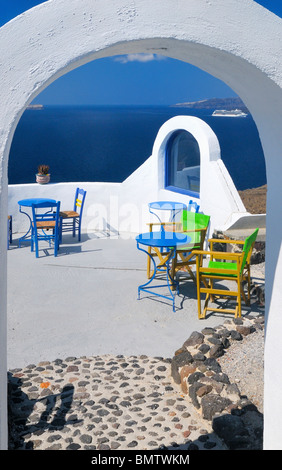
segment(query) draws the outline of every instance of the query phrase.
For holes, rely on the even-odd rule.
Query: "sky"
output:
[[[236,96],[235,92],[224,83],[194,66],[180,61],[153,54],[128,54],[130,55],[98,59],[78,68],[58,79],[50,85],[37,96],[33,103],[41,103],[45,105],[168,105],[211,98],[222,98]],[[46,0],[0,0],[0,27],[24,11],[44,2]],[[282,0],[257,0],[256,2],[268,9],[278,16],[282,18]]]

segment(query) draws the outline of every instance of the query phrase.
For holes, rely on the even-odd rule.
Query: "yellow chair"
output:
[[[200,250],[195,250],[196,260],[197,289],[198,309],[198,315],[199,319],[205,319],[207,311],[212,311],[230,313],[235,314],[235,317],[241,317],[241,300],[242,296],[247,306],[250,302],[250,286],[251,282],[250,273],[250,260],[254,244],[256,240],[259,229],[257,228],[245,241],[239,240],[220,240],[220,243],[243,244],[242,252],[238,253],[232,252],[219,252],[213,251],[213,243],[219,243],[218,239],[213,239],[209,240],[210,244],[210,251]],[[235,309],[208,307],[209,301],[214,302],[217,297],[235,297],[237,300]],[[237,289],[231,290],[224,288],[218,288],[214,287],[213,282],[219,280],[226,280],[235,281],[237,285]],[[203,311],[201,309],[201,293],[207,294],[206,295]],[[203,266],[203,256],[210,256],[210,260],[207,266]],[[243,289],[243,282],[247,280],[247,297]]]

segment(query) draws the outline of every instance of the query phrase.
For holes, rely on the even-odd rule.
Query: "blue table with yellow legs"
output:
[[[138,299],[140,299],[140,293],[141,291],[149,293],[171,301],[172,301],[173,311],[175,311],[175,296],[178,291],[178,283],[170,278],[170,262],[176,254],[176,248],[180,245],[185,245],[190,243],[190,237],[182,233],[172,232],[167,232],[162,230],[155,232],[149,232],[141,234],[136,237],[137,247],[140,251],[142,251],[151,258],[154,267],[153,274],[147,283],[138,286]],[[166,284],[163,284],[151,285],[155,279],[157,272],[165,272],[166,276]],[[160,294],[154,290],[161,287],[168,287],[168,295]],[[157,265],[154,258],[151,254],[151,250],[155,251],[159,260],[159,264]],[[176,284],[177,290],[176,288],[173,293],[171,286]],[[150,251],[149,251],[139,245],[150,247]]]

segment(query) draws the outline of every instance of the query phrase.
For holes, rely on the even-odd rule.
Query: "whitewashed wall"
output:
[[[110,212],[116,208],[116,201],[119,200],[120,188],[120,184],[110,183],[57,183],[41,184],[33,183],[35,184],[13,185],[9,185],[8,196],[8,212],[13,216],[13,231],[17,237],[16,233],[23,233],[28,229],[29,221],[27,217],[19,212],[19,208],[18,201],[23,199],[32,198],[49,198],[61,201],[61,210],[73,210],[75,191],[77,187],[81,187],[87,191],[84,208],[83,217],[83,231],[98,229],[104,230],[107,224],[112,223],[114,229],[118,229],[116,218]]]

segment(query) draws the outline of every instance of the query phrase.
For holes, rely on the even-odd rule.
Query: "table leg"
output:
[[[19,210],[21,212],[19,213],[25,214],[29,219],[30,225],[28,230],[19,240],[19,247],[21,246],[21,242],[26,241],[31,242],[31,237],[28,237],[28,236],[31,231],[32,225],[32,221],[30,215],[26,212],[21,209],[21,206]]]
[[[140,298],[140,293],[141,291],[149,293],[166,299],[172,301],[173,307],[173,311],[175,311],[175,296],[178,291],[178,283],[171,278],[169,271],[171,270],[169,265],[171,260],[175,255],[175,249],[170,250],[170,254],[164,254],[165,256],[162,263],[157,267],[155,260],[151,253],[151,250],[146,251],[145,249],[141,248],[137,241],[137,248],[148,256],[149,256],[153,264],[153,273],[149,280],[143,284],[138,287],[138,301]],[[156,275],[157,271],[166,272],[166,278],[167,282],[166,284],[156,285],[155,286],[151,285]],[[160,288],[161,287],[168,287],[170,295],[163,295],[156,292],[152,289]],[[170,286],[173,285],[176,284],[177,290],[174,294]],[[164,270],[160,269],[164,267]]]

